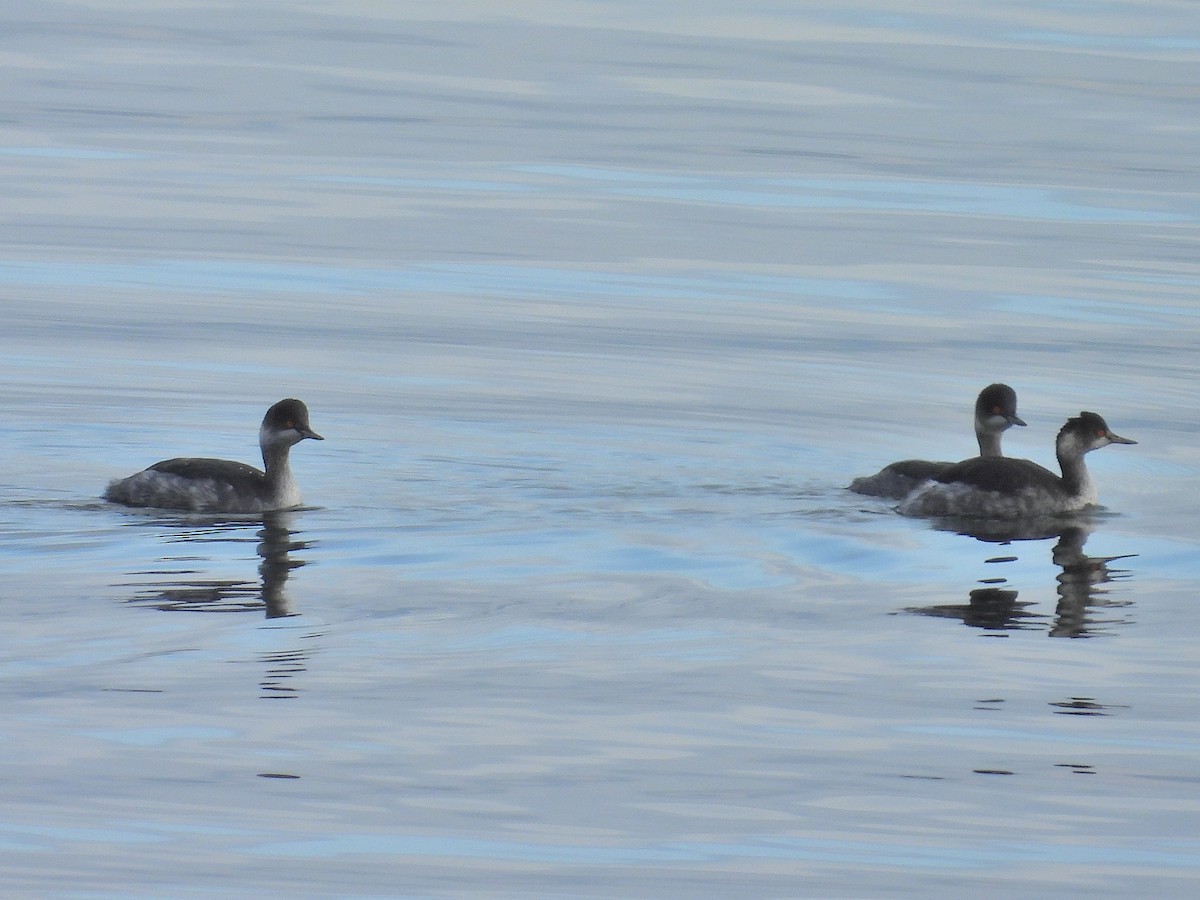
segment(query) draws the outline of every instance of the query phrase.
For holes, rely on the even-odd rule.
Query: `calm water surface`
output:
[[[5,801],[0,818],[0,888],[7,897],[535,897],[1194,896],[1200,888],[1200,656],[1196,607],[1198,205],[1194,9],[1181,3],[815,5],[574,3],[304,4],[188,6],[110,2],[9,7],[4,34],[0,376],[0,699]],[[1068,415],[1092,408],[1138,443],[1089,457],[1107,511],[1021,535],[908,520],[843,485],[895,458],[968,456],[974,394],[995,379],[1014,385],[1028,428],[1008,432],[1006,451],[1051,463],[1053,435]],[[255,459],[258,420],[282,396],[303,397],[325,442],[300,444],[292,458],[309,507],[268,517],[204,517],[111,507],[97,498],[106,482],[170,455]]]

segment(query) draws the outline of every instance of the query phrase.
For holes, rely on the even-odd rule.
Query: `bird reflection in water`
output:
[[[943,523],[943,530],[952,530],[984,542],[1008,545],[1016,541],[1045,541],[1057,537],[1050,558],[1061,570],[1056,576],[1057,606],[1048,628],[1049,635],[1055,637],[1087,637],[1102,633],[1115,625],[1129,624],[1126,616],[1101,616],[1098,610],[1115,610],[1131,606],[1132,601],[1111,599],[1103,585],[1128,576],[1128,571],[1111,567],[1113,562],[1136,554],[1106,557],[1090,557],[1084,551],[1084,546],[1094,527],[1093,521],[1082,516],[1065,520],[1035,520],[1027,522],[1005,522],[991,521]],[[970,590],[967,604],[951,604],[909,608],[906,612],[929,616],[960,619],[965,625],[993,632],[1034,629],[1045,626],[1049,616],[1032,611],[1033,602],[1018,601],[1018,590],[989,586]],[[1017,559],[1011,556],[992,559],[988,562],[1005,562]]]
[[[254,541],[261,561],[258,568],[259,581],[186,577],[198,574],[191,568],[169,571],[157,570],[140,573],[147,575],[168,575],[180,579],[168,583],[154,582],[129,601],[134,605],[151,607],[166,611],[231,612],[264,611],[267,619],[294,615],[284,589],[292,569],[305,565],[305,560],[293,558],[291,553],[307,549],[308,543],[295,539],[296,532],[291,530],[295,513],[290,512],[263,513],[260,520],[210,520],[199,524],[195,519],[153,520],[152,525],[186,525],[170,532],[165,538],[171,543],[202,544],[222,543],[239,544]],[[193,562],[204,557],[183,556],[173,558],[179,562]],[[261,525],[252,536],[246,532],[256,524]]]
[[[1107,557],[1091,557],[1082,552],[1090,530],[1080,526],[1073,526],[1064,530],[1052,552],[1052,560],[1063,570],[1056,576],[1058,599],[1055,624],[1050,633],[1053,637],[1085,637],[1094,632],[1104,630],[1098,626],[1129,624],[1129,618],[1123,615],[1101,619],[1095,613],[1099,610],[1114,611],[1132,606],[1132,601],[1111,599],[1108,590],[1099,586],[1130,577],[1128,570],[1114,568],[1110,564],[1117,560],[1129,558],[1137,554],[1129,554]]]
[[[1026,610],[1034,603],[1017,601],[1018,591],[987,587],[971,590],[966,604],[951,604],[909,608],[907,612],[936,617],[960,619],[967,626],[992,631],[1003,631],[1033,628],[1046,617]]]
[[[293,569],[303,566],[306,562],[291,555],[308,548],[308,543],[299,539],[293,528],[295,512],[267,512],[253,519],[199,521],[194,518],[155,519],[148,523],[160,528],[165,525],[164,538],[172,544],[247,544],[253,541],[260,561],[258,568],[259,580],[237,580],[196,577],[195,562],[209,558],[200,554],[169,557],[166,561],[186,564],[186,568],[145,572],[139,574],[172,577],[170,582],[154,581],[128,601],[133,605],[167,611],[218,613],[264,612],[266,620],[277,620],[296,615],[292,610],[284,588]],[[302,649],[292,647],[261,653],[258,660],[267,666],[260,683],[261,698],[290,699],[299,695],[291,679],[305,670],[312,651],[311,641]],[[311,639],[313,633],[287,631]]]

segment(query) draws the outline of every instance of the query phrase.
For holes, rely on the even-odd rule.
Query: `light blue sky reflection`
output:
[[[846,209],[864,213],[879,211],[905,211],[1081,223],[1160,222],[1196,222],[1196,216],[1177,211],[1166,213],[1118,206],[1117,197],[1090,191],[1085,199],[1069,189],[1047,189],[1034,186],[932,181],[828,178],[779,178],[673,175],[569,166],[547,167],[526,167],[523,171],[575,180],[606,182],[608,194],[762,208]]]
[[[883,286],[865,281],[717,273],[702,277],[642,276],[585,270],[509,265],[429,265],[404,268],[366,268],[225,261],[163,261],[138,264],[7,261],[0,263],[0,284],[242,294],[246,292],[281,292],[307,294],[368,294],[401,291],[413,293],[476,294],[517,297],[542,294],[711,299],[736,299],[747,294],[816,295],[883,300],[891,295]]]
[[[701,863],[735,859],[771,859],[864,864],[926,869],[969,868],[1035,859],[1049,863],[1084,865],[1124,863],[1189,869],[1200,867],[1196,842],[1181,842],[1177,851],[1111,844],[1105,847],[1049,844],[1045,842],[992,843],[970,848],[883,845],[870,843],[798,837],[789,839],[769,836],[747,843],[673,843],[656,846],[613,847],[537,844],[437,836],[367,834],[261,845],[250,851],[253,855],[301,858],[327,858],[344,855],[365,855],[484,859],[589,865],[623,865],[690,862]]]

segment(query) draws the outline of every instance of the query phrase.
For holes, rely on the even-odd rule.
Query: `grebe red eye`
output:
[[[289,419],[286,423],[286,427],[289,428],[293,428],[294,426],[294,420]]]

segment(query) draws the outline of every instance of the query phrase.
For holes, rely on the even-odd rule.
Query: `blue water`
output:
[[[762,4],[545,4],[522,10],[489,3],[136,9],[114,2],[11,9],[4,35],[7,127],[0,151],[0,341],[1,752],[0,894],[60,898],[197,897],[1193,897],[1200,886],[1195,505],[1200,479],[1194,406],[1198,214],[1189,9],[1139,4],[969,6],[931,13],[868,2],[807,11]],[[1090,408],[1137,442],[1088,457],[1105,508],[1066,533],[975,533],[905,517],[843,486],[897,458],[967,456],[974,395],[996,379],[1014,385],[1027,427],[1006,433],[1005,452],[1051,464],[1053,435],[1068,415]],[[176,454],[256,460],[256,427],[269,404],[300,396],[325,440],[295,447],[293,465],[308,506],[279,516],[207,517],[113,507],[98,499],[106,482]]]

